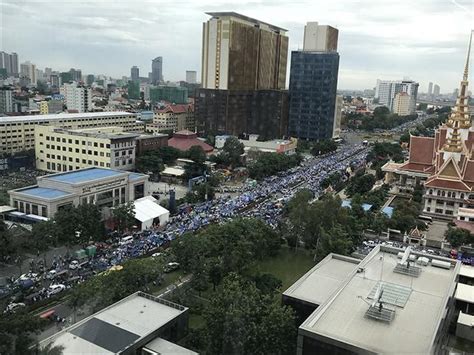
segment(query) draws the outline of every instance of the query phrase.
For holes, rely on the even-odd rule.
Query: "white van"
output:
[[[133,236],[127,236],[120,239],[119,244],[120,246],[125,245],[132,243],[133,239]]]

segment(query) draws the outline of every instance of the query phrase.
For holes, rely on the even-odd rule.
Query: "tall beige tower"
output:
[[[285,89],[288,48],[288,38],[285,29],[251,18],[232,12],[212,12],[207,14],[213,17],[203,24],[202,65],[202,88],[209,89],[237,90]]]
[[[338,30],[332,26],[324,25],[319,25],[318,22],[308,22],[304,28],[304,38],[303,51],[330,52],[337,51],[338,37]]]

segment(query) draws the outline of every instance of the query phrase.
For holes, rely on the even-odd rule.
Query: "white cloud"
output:
[[[62,0],[60,5],[55,1],[33,0],[3,0],[0,4],[1,31],[0,43],[2,50],[19,52],[20,61],[31,60],[41,67],[49,66],[59,70],[66,70],[72,67],[81,68],[84,73],[102,73],[117,77],[128,75],[131,66],[138,65],[143,76],[147,75],[153,57],[164,56],[164,77],[171,80],[183,80],[186,70],[200,70],[202,22],[208,18],[206,11],[234,11],[289,29],[291,51],[301,47],[305,22],[314,21],[335,26],[340,30],[339,42],[340,62],[339,88],[364,88],[373,86],[377,78],[394,78],[408,76],[420,82],[423,89],[428,81],[438,82],[443,91],[450,91],[458,85],[464,63],[468,33],[474,25],[474,2],[470,0],[377,0],[293,0],[127,0]]]

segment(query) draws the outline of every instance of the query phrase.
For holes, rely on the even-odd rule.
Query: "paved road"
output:
[[[32,264],[33,266],[41,261],[46,262],[47,267],[50,268],[54,258],[66,254],[68,249],[64,246],[60,247],[52,248],[45,252],[39,254],[26,254],[22,256],[17,264],[14,260],[8,263],[0,263],[0,277],[12,277],[12,276],[16,278],[32,269]],[[70,253],[82,248],[79,246],[74,246],[69,249]]]

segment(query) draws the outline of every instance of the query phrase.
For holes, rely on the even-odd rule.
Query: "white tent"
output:
[[[156,199],[150,195],[145,197],[141,198],[134,201],[135,218],[141,222],[141,230],[149,229],[153,225],[153,221],[157,218],[159,218],[160,224],[162,226],[168,222],[169,218],[169,211],[158,204]]]

